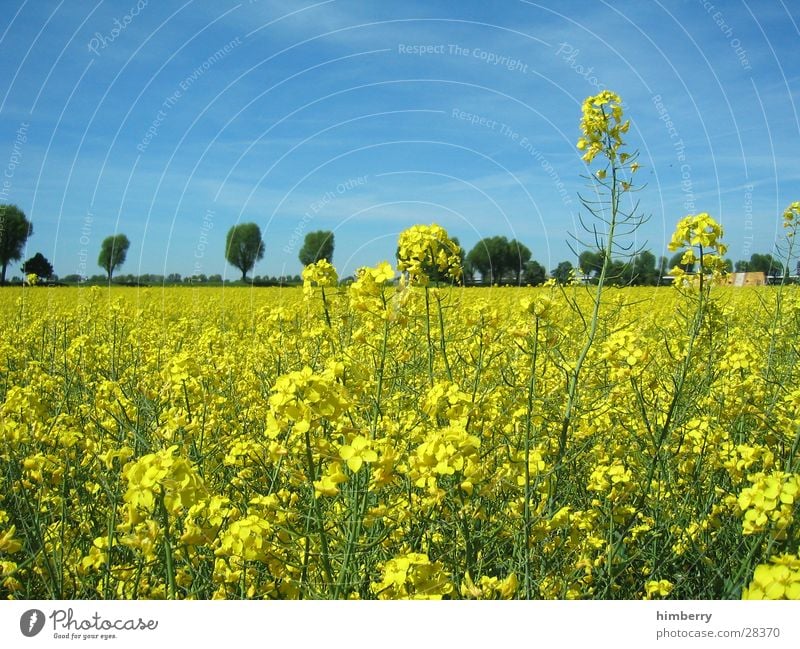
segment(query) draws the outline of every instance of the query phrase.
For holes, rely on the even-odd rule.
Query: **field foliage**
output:
[[[595,339],[581,367],[565,432],[565,405],[594,302],[593,287],[476,289],[392,285],[387,264],[364,271],[350,288],[325,287],[325,268],[302,289],[6,289],[0,296],[3,333],[0,343],[0,594],[15,598],[440,598],[679,598],[798,597],[799,579],[797,501],[800,488],[798,354],[800,298],[793,287],[752,289],[712,288],[701,302],[697,291],[665,288],[604,290]]]

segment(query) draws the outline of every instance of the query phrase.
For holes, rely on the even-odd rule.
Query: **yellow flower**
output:
[[[460,254],[460,247],[450,238],[445,229],[437,224],[428,225],[415,225],[400,234],[398,245],[398,270],[408,273],[411,284],[422,285],[427,285],[432,275],[437,273],[452,280],[459,280],[462,274]]]
[[[83,571],[94,570],[99,570],[107,563],[108,555],[107,551],[108,547],[108,536],[102,536],[94,539],[88,555],[81,559],[80,566]]]
[[[516,592],[518,585],[518,581],[516,576],[513,572],[509,576],[502,580],[497,577],[482,576],[476,585],[468,571],[464,577],[460,590],[462,597],[473,599],[511,599]]]
[[[323,420],[334,421],[345,409],[349,403],[346,392],[336,377],[335,368],[329,368],[319,374],[315,372],[308,365],[301,370],[288,373],[278,377],[273,388],[273,393],[269,398],[270,411],[267,416],[267,435],[274,437],[291,426],[293,431],[301,434],[321,424]]]
[[[540,320],[546,320],[553,309],[554,305],[553,299],[547,295],[540,295],[536,297],[528,297],[520,299],[520,305],[523,311],[534,316]]]
[[[198,475],[188,460],[178,455],[178,447],[173,445],[167,449],[156,453],[144,455],[136,461],[128,464],[123,471],[123,476],[127,479],[128,488],[123,497],[128,506],[129,524],[135,524],[141,521],[143,517],[154,513],[161,498],[167,511],[173,515],[192,506],[201,497],[205,490],[202,478]]]
[[[377,453],[370,448],[371,445],[369,440],[362,436],[357,436],[347,445],[340,446],[339,453],[341,458],[346,461],[348,468],[354,473],[358,472],[363,463],[369,463],[377,461]]]
[[[622,110],[620,97],[611,91],[605,90],[596,95],[588,98],[583,102],[582,111],[581,128],[583,135],[578,141],[577,148],[585,152],[582,158],[588,164],[601,152],[610,161],[614,162],[618,156],[617,152],[624,143],[621,136],[629,129],[629,121],[622,122]]]
[[[15,539],[14,536],[16,530],[15,526],[12,525],[4,534],[0,535],[0,553],[12,554],[17,552],[21,549],[22,545],[19,540]]]
[[[743,589],[742,599],[779,600],[779,599],[796,600],[800,599],[800,558],[794,555],[781,555],[771,557],[770,564],[761,564],[756,567],[752,580],[747,588]]]
[[[230,525],[221,538],[219,548],[215,551],[215,555],[239,558],[246,561],[262,561],[266,559],[269,551],[269,542],[271,527],[267,521],[255,515],[249,515],[243,519],[235,521]]]
[[[783,214],[783,226],[786,228],[796,228],[800,223],[800,202],[795,201],[787,207]]]
[[[395,275],[394,271],[388,262],[384,261],[377,265],[377,267],[372,271],[375,282],[380,284],[394,280]]]
[[[326,259],[322,259],[305,267],[302,273],[304,293],[307,296],[313,293],[313,286],[326,287],[334,287],[338,285],[338,276],[335,268]]]
[[[738,503],[743,515],[743,534],[747,535],[756,533],[766,530],[768,526],[772,525],[778,538],[784,536],[786,528],[790,525],[794,517],[793,511],[800,489],[800,475],[792,474],[777,471],[768,475],[762,472],[749,476],[752,486],[742,490],[738,497]]]
[[[454,590],[450,574],[446,572],[443,565],[438,562],[431,562],[426,554],[410,552],[387,561],[383,566],[381,582],[372,583],[372,591],[381,599],[440,599],[444,596],[451,594]]]
[[[723,257],[727,250],[727,246],[722,243],[723,229],[708,213],[700,213],[696,215],[688,215],[679,221],[668,246],[669,250],[673,251],[688,248],[683,255],[681,263],[685,265],[694,264],[701,261],[703,266],[696,269],[697,274],[694,278],[708,277],[717,282],[722,280],[726,272],[726,266]],[[674,269],[670,272],[675,276],[674,286],[681,287],[687,284],[692,285],[692,281],[686,282],[682,271]]]
[[[659,580],[654,580],[648,581],[645,585],[645,592],[646,594],[644,599],[650,600],[651,599],[660,599],[668,596],[674,588],[674,584],[668,580],[664,579]]]
[[[724,250],[719,250],[723,233],[722,227],[707,213],[700,213],[696,215],[689,215],[683,218],[678,224],[668,247],[670,251],[675,251],[686,246],[701,246],[706,249],[717,248],[720,254],[724,254]]]
[[[339,493],[338,485],[347,481],[347,477],[342,471],[341,463],[333,462],[328,468],[328,472],[318,480],[313,483],[315,491],[315,497],[324,496],[333,497]]]
[[[209,499],[205,499],[195,504],[188,510],[184,524],[184,531],[181,537],[181,542],[187,545],[199,545],[210,543],[216,538],[225,522],[231,520],[235,520],[239,514],[238,510],[232,507],[228,498],[214,495]]]
[[[387,261],[383,261],[374,268],[364,267],[357,269],[355,281],[349,287],[349,295],[351,307],[354,311],[364,312],[369,311],[383,311],[386,307],[383,297],[385,283],[394,280],[395,272]]]

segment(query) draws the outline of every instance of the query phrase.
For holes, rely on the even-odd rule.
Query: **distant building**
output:
[[[762,286],[767,284],[766,274],[763,272],[737,272],[728,274],[727,284],[732,286],[739,287]]]

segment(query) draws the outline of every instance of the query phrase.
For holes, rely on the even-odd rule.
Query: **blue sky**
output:
[[[233,223],[255,221],[262,229],[267,251],[253,275],[296,274],[301,268],[297,255],[305,231],[330,228],[336,235],[334,262],[343,277],[361,266],[393,258],[398,233],[412,224],[438,222],[470,249],[481,237],[499,234],[520,239],[549,270],[572,256],[567,243],[580,228],[578,191],[587,191],[584,165],[576,148],[582,99],[608,87],[621,95],[632,123],[627,143],[640,151],[640,210],[651,217],[633,242],[663,255],[675,223],[685,214],[706,211],[722,221],[732,260],[771,250],[781,236],[780,215],[789,202],[800,199],[800,122],[798,115],[800,8],[788,2],[629,1],[625,2],[430,1],[404,2],[265,0],[234,2],[127,0],[100,1],[4,0],[0,17],[0,202],[16,203],[35,224],[25,257],[42,251],[60,275],[101,273],[96,261],[102,238],[123,231],[132,242],[122,273],[239,274],[223,260],[225,234]]]

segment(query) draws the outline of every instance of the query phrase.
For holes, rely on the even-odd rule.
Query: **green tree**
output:
[[[654,254],[649,251],[644,250],[635,257],[631,265],[631,270],[630,283],[634,285],[652,286],[658,283],[657,259]]]
[[[669,264],[668,258],[665,256],[660,256],[658,264],[658,274],[659,272],[658,282],[661,283],[661,279],[668,274],[670,269]]]
[[[505,236],[494,236],[485,238],[479,241],[467,255],[466,259],[481,275],[483,283],[495,284],[501,281],[506,272],[513,268],[511,260],[511,247]]]
[[[605,255],[603,250],[586,250],[579,255],[579,267],[584,273],[590,277],[594,277],[599,276],[603,268]]]
[[[265,248],[258,225],[254,223],[245,223],[232,226],[228,232],[226,239],[226,259],[232,265],[242,271],[242,281],[246,281],[247,272],[253,268],[256,262],[264,257]]]
[[[524,282],[533,286],[537,286],[543,284],[546,279],[546,268],[535,260],[527,261],[523,275]]]
[[[466,258],[464,252],[463,248],[461,248],[463,279],[463,283],[470,283],[474,282],[474,276],[477,269],[474,266],[470,260]]]
[[[15,205],[0,204],[0,284],[5,284],[7,267],[10,262],[20,260],[26,242],[33,232],[32,224],[27,219],[24,213]]]
[[[551,271],[551,274],[556,281],[560,284],[564,284],[568,283],[574,268],[571,262],[567,261],[561,261],[555,269]]]
[[[783,270],[781,262],[777,259],[773,258],[771,254],[765,254],[755,253],[751,255],[748,267],[749,272],[763,272],[767,275],[781,275]]]
[[[331,231],[320,231],[308,232],[305,237],[304,244],[299,253],[299,259],[304,266],[306,266],[324,259],[331,263],[333,262],[334,242],[334,233]]]
[[[633,262],[627,263],[621,260],[610,260],[606,265],[606,280],[608,284],[615,286],[622,286],[631,284],[633,275]]]
[[[527,263],[531,260],[532,254],[528,247],[514,239],[509,242],[508,251],[508,260],[509,268],[514,272],[515,278],[515,284],[519,285]]]
[[[110,236],[103,240],[98,260],[98,265],[106,271],[109,283],[112,278],[114,270],[120,266],[125,262],[127,253],[130,243],[126,235],[121,234]]]
[[[53,266],[50,263],[39,251],[34,256],[25,261],[22,266],[22,271],[25,275],[32,273],[36,274],[39,278],[48,279],[53,276],[54,272]]]

